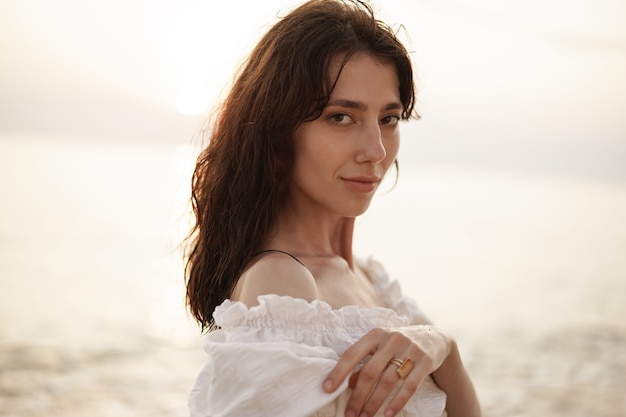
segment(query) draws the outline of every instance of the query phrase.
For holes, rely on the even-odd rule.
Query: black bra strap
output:
[[[268,249],[269,250],[264,250],[256,253],[255,255],[258,255],[269,252],[277,252],[282,253],[289,256],[306,268],[306,265],[293,255],[285,251],[280,250]]]

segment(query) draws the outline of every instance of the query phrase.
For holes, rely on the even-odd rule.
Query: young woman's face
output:
[[[342,69],[329,101],[319,118],[299,126],[293,136],[295,155],[290,191],[292,201],[315,207],[344,216],[358,216],[367,209],[378,186],[397,156],[399,145],[399,124],[403,108],[400,98],[398,77],[394,65],[382,62],[366,53],[359,53],[352,57]],[[331,75],[335,77],[340,68],[341,59],[335,59]]]

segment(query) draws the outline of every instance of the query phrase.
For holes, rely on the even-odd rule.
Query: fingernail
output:
[[[364,412],[362,413],[361,413],[359,417],[368,417],[368,414]]]
[[[324,390],[329,391],[332,389],[333,385],[333,384],[332,380],[328,379],[323,383],[323,388]],[[350,416],[353,417],[355,416]]]
[[[385,411],[384,416],[387,417],[393,417],[394,415],[394,410],[390,409],[389,409]]]

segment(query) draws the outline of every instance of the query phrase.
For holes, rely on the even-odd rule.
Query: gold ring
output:
[[[412,361],[410,358],[406,358],[399,367],[396,371],[400,379],[404,380],[412,370],[414,366]],[[398,364],[395,361],[394,364]]]
[[[389,363],[389,364],[393,364],[392,363],[400,367],[403,365],[403,361],[399,359],[393,358]]]

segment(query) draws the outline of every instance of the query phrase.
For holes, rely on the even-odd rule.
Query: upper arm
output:
[[[233,298],[244,303],[249,307],[258,305],[258,296],[269,294],[299,298],[311,301],[319,298],[316,284],[313,276],[308,269],[289,257],[278,254],[272,254],[261,258],[245,271],[240,278],[233,293]]]

